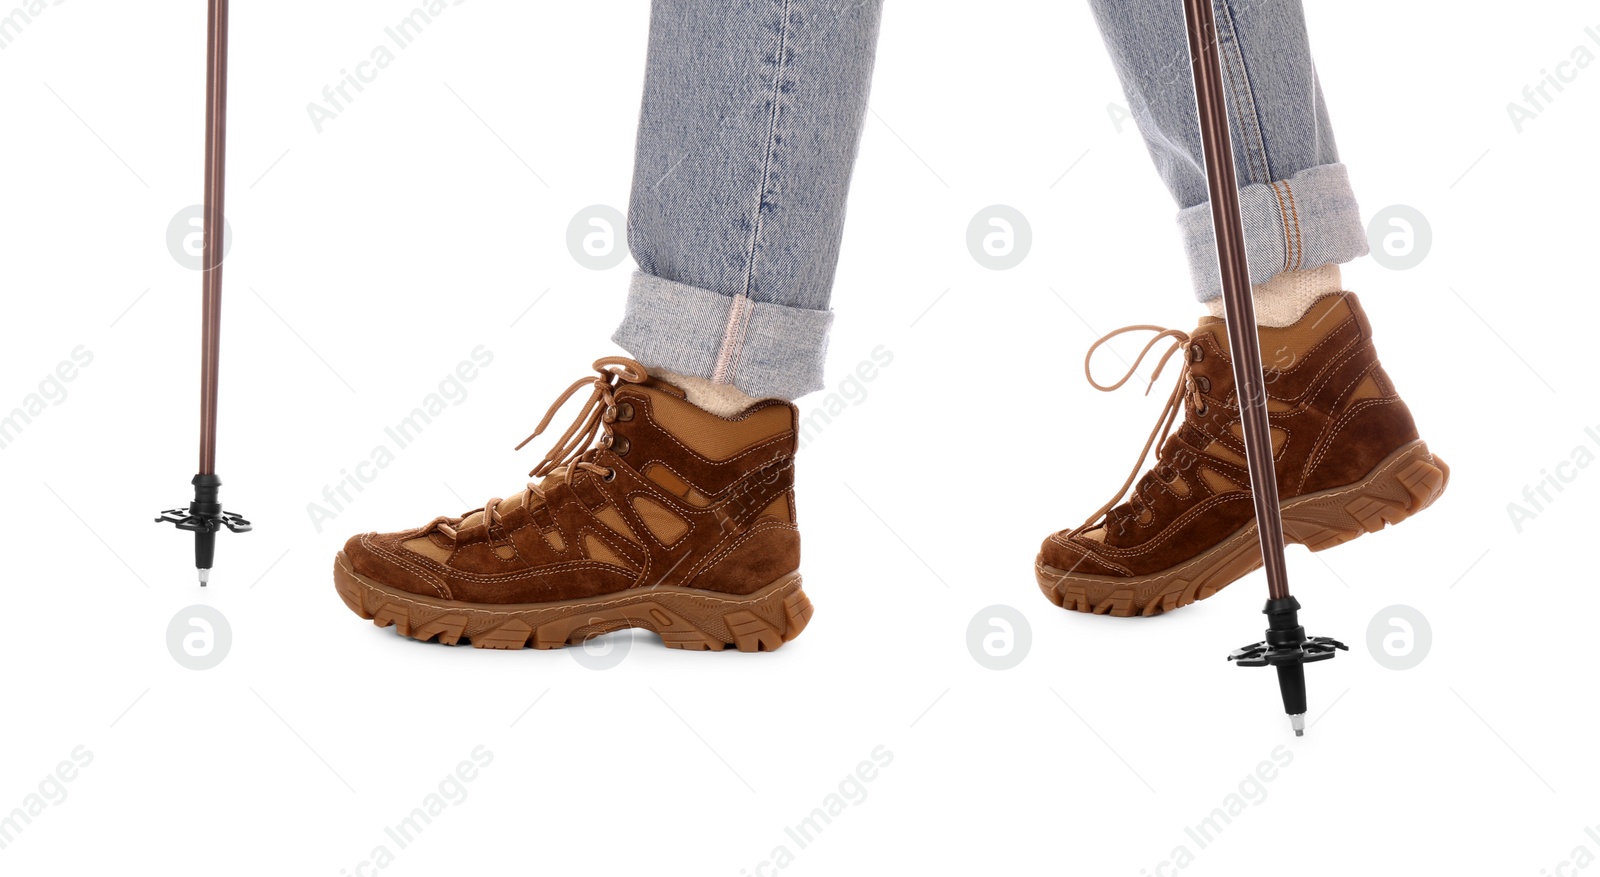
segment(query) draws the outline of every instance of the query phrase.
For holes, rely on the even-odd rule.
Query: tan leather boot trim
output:
[[[1297,324],[1286,327],[1263,327],[1259,329],[1259,341],[1264,363],[1270,366],[1277,352],[1283,350],[1290,354],[1302,354],[1353,316],[1344,292],[1325,296],[1313,303]],[[1196,331],[1196,338],[1202,333],[1209,334],[1222,354],[1231,358],[1230,342],[1225,329],[1225,322],[1221,318],[1208,315],[1202,318]]]
[[[1208,467],[1200,467],[1199,471],[1202,478],[1214,493],[1218,494],[1242,490],[1240,486],[1216,471]]]
[[[1369,372],[1348,399],[1349,403],[1369,399],[1382,398],[1386,395],[1380,386],[1374,374]]]
[[[663,464],[652,462],[646,466],[642,474],[660,486],[669,493],[682,499],[692,506],[703,508],[711,504],[711,499],[690,485],[675,472]]]
[[[1231,447],[1219,440],[1214,440],[1203,450],[1206,455],[1218,458],[1242,466],[1246,465],[1247,461],[1243,454],[1236,451]]]
[[[583,542],[587,556],[594,560],[629,569],[635,569],[634,565],[628,561],[608,545],[590,533],[584,533]]]
[[[1285,350],[1292,354],[1306,351],[1353,316],[1351,309],[1344,294],[1326,295],[1313,304],[1296,324],[1285,327],[1268,327],[1259,329],[1261,346],[1263,352]]]
[[[645,526],[654,537],[666,547],[675,543],[689,531],[690,523],[656,501],[645,495],[634,495],[630,501],[633,508]]]
[[[1288,430],[1275,425],[1270,427],[1274,456],[1280,454],[1289,437]],[[1229,425],[1229,429],[1233,436],[1242,443],[1244,439],[1242,422],[1235,421]],[[1230,447],[1230,455],[1239,458],[1235,460],[1230,458],[1230,462],[1246,463],[1243,457],[1233,453]]]
[[[453,554],[453,549],[441,547],[427,537],[418,537],[401,543],[404,548],[442,564],[446,563]]]
[[[675,439],[700,456],[716,462],[722,462],[734,458],[747,449],[783,435],[790,430],[790,410],[781,403],[754,408],[737,418],[726,419],[702,410],[686,401],[646,388],[645,392],[651,400],[650,417]]]
[[[758,517],[771,517],[787,523],[793,523],[792,515],[789,503],[789,494],[785,492],[774,500]]]
[[[598,510],[593,512],[594,517],[619,535],[638,545],[641,541],[618,510],[610,504]]]

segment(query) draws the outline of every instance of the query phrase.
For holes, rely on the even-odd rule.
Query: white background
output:
[[[1344,271],[1376,323],[1382,358],[1454,479],[1440,504],[1399,527],[1316,557],[1293,548],[1289,570],[1312,633],[1341,636],[1353,650],[1311,670],[1312,732],[1292,739],[1267,673],[1230,668],[1223,654],[1261,634],[1259,572],[1203,603],[1151,621],[1063,613],[1039,596],[1030,566],[1042,536],[1078,522],[1119,484],[1165,393],[1099,395],[1081,380],[1082,353],[1099,333],[1140,321],[1190,328],[1196,317],[1168,200],[1133,129],[1107,112],[1124,101],[1084,4],[889,4],[836,292],[830,387],[883,344],[894,361],[801,455],[799,501],[812,625],[776,654],[678,653],[642,632],[615,669],[589,670],[568,651],[497,652],[416,643],[353,617],[331,588],[332,554],[355,531],[398,529],[517,490],[541,447],[512,453],[556,392],[609,352],[631,265],[590,271],[567,253],[566,223],[588,204],[627,205],[648,4],[467,2],[451,7],[319,135],[305,110],[412,8],[410,2],[234,4],[221,459],[224,501],[257,522],[254,534],[221,536],[213,586],[195,587],[187,536],[151,523],[154,511],[188,502],[196,436],[199,278],[167,253],[168,220],[201,197],[205,4],[68,1],[47,7],[0,55],[0,276],[5,296],[0,411],[19,404],[80,344],[94,360],[0,455],[5,563],[0,814],[21,805],[78,745],[94,758],[0,853],[4,874],[82,873],[146,865],[170,873],[371,874],[374,847],[390,847],[386,875],[488,870],[771,874],[774,847],[789,847],[786,873],[898,872],[1172,874],[1176,846],[1192,853],[1182,873],[1230,875],[1299,854],[1303,873],[1571,874],[1576,847],[1600,856],[1594,748],[1593,541],[1600,469],[1586,468],[1518,532],[1506,507],[1600,431],[1593,377],[1596,116],[1600,66],[1587,68],[1518,134],[1505,108],[1600,27],[1590,4],[1550,1],[1492,15],[1442,14],[1433,3],[1311,2],[1312,47],[1365,218],[1391,203],[1414,206],[1430,220],[1434,246],[1417,268],[1392,272],[1364,259]],[[468,393],[319,533],[306,510],[480,344],[495,355]],[[986,271],[965,250],[967,221],[996,202],[1030,218],[1035,247],[1016,269]],[[1431,623],[1431,651],[1415,670],[1385,670],[1366,646],[1368,624],[1392,603],[1413,607]],[[168,655],[168,621],[197,602],[231,621],[232,649],[215,670],[187,670]],[[1032,648],[1014,670],[985,670],[967,651],[968,622],[993,603],[1022,612]],[[804,850],[785,835],[881,745],[894,761]],[[494,759],[406,849],[385,835],[482,744]],[[1282,745],[1292,760],[1205,849],[1186,835]]]

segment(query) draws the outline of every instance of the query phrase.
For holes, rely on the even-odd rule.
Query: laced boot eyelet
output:
[[[614,435],[609,438],[607,447],[619,456],[626,456],[631,448],[631,444],[627,437],[619,435]]]
[[[609,483],[615,480],[618,471],[614,468],[608,468],[606,474],[601,477],[601,481]]]
[[[1199,362],[1203,360],[1204,356],[1204,351],[1201,345],[1197,344],[1191,345],[1191,353],[1190,358],[1192,362]]]
[[[625,401],[616,404],[614,407],[616,411],[616,420],[625,422],[634,419],[634,407],[629,403]]]
[[[1200,392],[1205,393],[1209,393],[1211,389],[1211,383],[1207,377],[1203,375],[1197,375],[1193,377]]]

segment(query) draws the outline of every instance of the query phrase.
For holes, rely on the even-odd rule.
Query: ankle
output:
[[[1342,292],[1340,271],[1337,262],[1311,269],[1283,271],[1264,282],[1252,286],[1257,323],[1261,327],[1288,327],[1298,322],[1314,302],[1326,295]],[[1214,316],[1222,317],[1224,313],[1223,300],[1219,297],[1207,301],[1206,304]]]
[[[704,410],[725,418],[738,414],[761,400],[748,395],[731,384],[719,383],[703,378],[681,374],[664,369],[657,368],[650,370],[655,376],[682,389],[690,403]]]

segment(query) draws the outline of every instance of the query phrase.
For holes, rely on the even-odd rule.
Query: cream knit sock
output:
[[[1257,325],[1261,327],[1287,327],[1297,322],[1318,298],[1342,291],[1339,264],[1332,263],[1312,269],[1285,271],[1252,288]],[[1224,317],[1223,299],[1219,297],[1205,302],[1213,316]]]
[[[651,373],[684,390],[689,402],[716,415],[727,418],[739,413],[760,400],[746,394],[731,384],[716,383],[704,378],[683,375],[663,369],[650,369]]]

